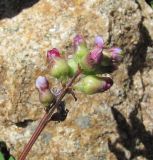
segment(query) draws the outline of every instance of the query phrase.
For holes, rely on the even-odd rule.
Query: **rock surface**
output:
[[[34,146],[27,158],[31,160],[39,159],[48,160],[70,160],[72,159],[79,160],[83,159],[88,160],[114,160],[126,157],[134,156],[138,159],[148,159],[147,155],[153,156],[149,151],[146,143],[137,134],[139,127],[132,131],[132,127],[139,125],[143,128],[143,132],[141,136],[149,135],[147,140],[153,141],[153,136],[148,132],[153,130],[152,122],[153,118],[152,112],[153,96],[152,92],[153,90],[153,72],[152,68],[153,62],[153,10],[149,7],[145,1],[121,0],[91,0],[87,1],[83,0],[69,0],[65,1],[55,0],[48,0],[32,1],[22,6],[17,10],[19,6],[18,1],[12,0],[13,8],[10,1],[4,1],[0,3],[0,78],[0,139],[5,140],[10,147],[11,153],[17,157],[30,137],[38,123],[39,119],[43,116],[44,110],[39,101],[37,92],[35,88],[35,79],[40,75],[45,75],[49,78],[50,82],[57,86],[57,82],[50,77],[46,65],[46,51],[51,48],[56,47],[68,54],[72,54],[72,39],[78,33],[82,34],[86,39],[89,46],[92,46],[95,35],[102,35],[106,43],[110,46],[116,45],[121,47],[126,51],[126,56],[123,63],[120,65],[119,70],[113,73],[114,84],[110,91],[92,96],[88,96],[78,93],[77,96],[79,100],[74,103],[73,99],[69,96],[66,97],[66,107],[70,110],[67,119],[61,123],[51,122],[45,129]],[[136,155],[135,151],[137,146],[134,146],[135,139],[139,139],[140,143],[139,148],[145,149],[146,154]],[[135,107],[141,108],[137,116],[143,118],[140,122],[136,119],[137,115]],[[126,145],[128,138],[133,140]],[[118,111],[110,109],[115,106]],[[127,125],[126,129],[120,127]],[[121,119],[122,124],[117,121]],[[128,131],[125,130],[129,127]]]

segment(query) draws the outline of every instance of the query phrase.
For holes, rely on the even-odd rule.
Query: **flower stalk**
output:
[[[75,75],[70,80],[65,87],[61,91],[61,93],[57,98],[56,102],[50,107],[51,109],[46,113],[45,114],[39,123],[31,138],[27,144],[25,146],[22,153],[20,154],[19,159],[20,160],[25,160],[27,156],[27,155],[36,141],[39,136],[47,124],[50,120],[51,117],[55,110],[59,105],[61,102],[61,101],[65,95],[69,92],[69,88],[71,87],[75,80],[81,73],[81,69],[79,68]]]
[[[53,120],[57,120],[62,121],[66,118],[68,111],[64,110],[64,114],[63,115],[61,106],[63,97],[67,94],[71,94],[76,101],[77,99],[73,91],[76,90],[88,95],[91,95],[104,92],[112,87],[113,83],[113,79],[109,76],[103,75],[105,73],[111,73],[118,68],[117,67],[122,60],[124,55],[121,49],[117,47],[110,48],[106,48],[102,36],[95,36],[94,47],[89,49],[82,35],[76,35],[73,41],[73,45],[74,53],[71,58],[67,59],[60,53],[58,49],[54,48],[47,52],[47,61],[51,76],[59,80],[63,87],[63,88],[56,93],[52,92],[48,82],[47,77],[39,76],[36,81],[36,87],[39,93],[39,99],[46,109],[46,113],[45,114],[39,123],[37,127],[29,141],[25,146],[22,152],[19,157],[19,160],[25,160],[29,152],[39,136],[49,121]],[[76,78],[81,74],[81,78],[75,83]],[[53,112],[56,110],[57,108],[57,112]]]

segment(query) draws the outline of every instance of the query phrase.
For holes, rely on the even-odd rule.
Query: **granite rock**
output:
[[[153,41],[153,10],[150,5],[149,5],[144,1],[146,0],[139,1],[141,0],[138,1],[139,7],[142,11],[142,13],[141,13],[143,17],[143,24],[147,29],[152,41]]]
[[[152,9],[143,1],[123,0],[91,0],[87,1],[83,0],[69,0],[65,1],[55,0],[48,0],[32,1],[22,6],[18,12],[15,8],[20,6],[14,0],[13,9],[10,5],[11,1],[5,1],[0,3],[0,11],[5,7],[5,12],[0,12],[1,17],[0,24],[0,120],[0,139],[4,140],[9,146],[12,154],[17,157],[30,137],[44,113],[44,110],[39,101],[38,93],[35,87],[35,81],[38,75],[45,75],[55,88],[58,82],[50,77],[46,63],[46,51],[51,48],[56,47],[61,51],[66,52],[66,55],[72,54],[72,39],[78,32],[86,38],[88,46],[93,46],[93,40],[96,35],[102,35],[107,45],[112,46],[116,45],[123,48],[126,53],[125,59],[116,72],[112,76],[114,80],[114,84],[110,91],[92,96],[86,96],[77,92],[78,101],[74,103],[72,97],[68,96],[65,98],[66,102],[66,106],[69,110],[68,116],[65,121],[60,123],[50,122],[41,135],[29,154],[28,159],[33,160],[37,159],[50,160],[69,160],[73,159],[78,160],[84,159],[87,160],[91,159],[116,160],[116,156],[110,152],[108,145],[108,139],[114,141],[118,136],[116,129],[116,124],[111,112],[111,107],[115,107],[127,118],[135,106],[141,106],[141,114],[143,114],[144,124],[149,131],[153,129],[151,112],[152,112],[153,97],[152,93],[153,87],[152,55],[153,51],[152,44],[153,37],[152,28]],[[8,12],[7,7],[10,9]]]

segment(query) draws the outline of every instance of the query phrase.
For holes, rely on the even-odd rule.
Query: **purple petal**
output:
[[[73,40],[73,43],[75,50],[80,44],[85,43],[84,40],[83,36],[81,35],[76,35]]]
[[[116,48],[111,48],[110,51],[112,54],[112,59],[116,61],[121,61],[122,57],[123,57],[122,54],[122,50],[120,48],[114,47]]]
[[[49,89],[49,83],[46,77],[40,76],[36,79],[36,87],[39,91],[43,91],[44,90]]]
[[[102,57],[102,49],[98,47],[96,47],[90,52],[89,57],[89,61],[90,59],[93,64],[97,64],[101,63]]]
[[[109,89],[113,84],[113,80],[111,78],[107,77],[103,78],[105,79],[105,83],[102,88],[103,88],[104,91]]]
[[[95,45],[99,47],[99,48],[103,48],[104,46],[104,41],[102,37],[100,36],[96,36],[95,39]]]

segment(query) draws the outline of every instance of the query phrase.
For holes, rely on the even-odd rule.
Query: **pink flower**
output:
[[[85,44],[85,42],[82,35],[76,35],[73,40],[73,45],[75,50],[78,49],[76,48],[82,44]]]
[[[48,51],[47,52],[47,59],[48,61],[52,61],[53,59],[57,57],[61,57],[61,55],[59,51],[57,50],[59,49],[54,48]]]

